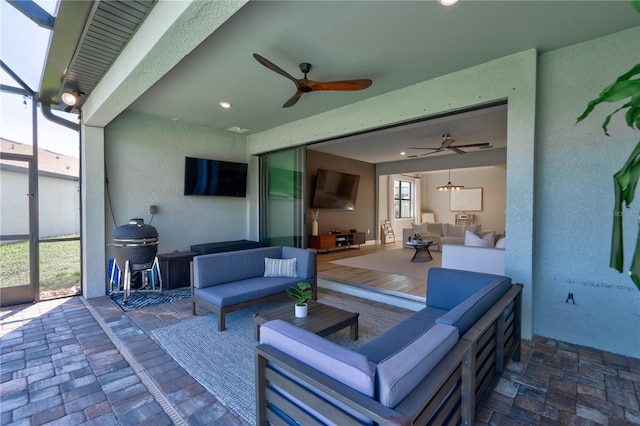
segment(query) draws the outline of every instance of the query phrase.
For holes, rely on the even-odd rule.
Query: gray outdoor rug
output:
[[[254,339],[253,313],[267,310],[285,303],[291,304],[293,310],[293,301],[289,301],[260,306],[230,313],[226,317],[227,330],[221,332],[217,332],[217,318],[214,314],[155,330],[153,334],[163,348],[200,383],[220,401],[250,423],[255,425],[254,347],[258,344]],[[353,349],[372,339],[405,318],[405,314],[394,312],[377,306],[373,303],[365,300],[359,301],[343,300],[338,293],[326,295],[320,294],[319,301],[343,309],[359,313],[359,338],[356,342],[349,339],[349,328],[343,329],[327,338],[343,346]]]

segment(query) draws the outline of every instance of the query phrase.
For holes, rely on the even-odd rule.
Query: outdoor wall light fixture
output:
[[[83,94],[82,92],[78,91],[74,91],[72,92],[67,92],[63,93],[61,97],[63,102],[67,105],[70,106],[75,106],[79,99]]]
[[[449,180],[447,184],[448,185],[439,186],[438,185],[437,190],[442,191],[446,191],[459,190],[464,188],[464,186],[456,185],[452,185],[451,183],[450,170],[449,171]]]

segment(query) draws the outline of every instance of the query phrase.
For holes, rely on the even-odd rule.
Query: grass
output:
[[[66,241],[43,242],[39,243],[40,269],[40,285],[41,299],[46,294],[53,297],[63,294],[76,294],[80,289],[80,240]],[[0,245],[0,288],[8,287],[16,285],[29,285],[29,241],[20,241]],[[77,235],[63,237],[77,237]]]

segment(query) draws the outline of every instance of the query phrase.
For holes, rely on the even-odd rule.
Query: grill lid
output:
[[[134,218],[129,221],[127,225],[123,225],[115,229],[113,233],[113,240],[117,243],[150,243],[157,242],[158,237],[158,233],[155,227],[145,224],[143,219],[139,218]]]

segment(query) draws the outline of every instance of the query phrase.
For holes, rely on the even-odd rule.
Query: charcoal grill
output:
[[[117,291],[124,293],[124,301],[126,302],[132,289],[132,277],[140,278],[136,290],[141,290],[161,291],[162,284],[157,257],[158,233],[155,227],[145,224],[142,218],[133,218],[126,224],[115,229],[112,235],[115,261],[111,273],[111,283],[113,283],[116,266],[118,270],[117,278],[118,286]],[[157,275],[160,287],[156,290],[155,279]]]

